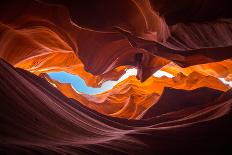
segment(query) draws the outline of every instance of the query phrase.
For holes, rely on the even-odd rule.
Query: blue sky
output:
[[[62,83],[71,83],[71,84],[75,90],[76,89],[79,93],[80,92],[92,95],[98,94],[106,91],[111,89],[118,83],[122,81],[132,75],[136,75],[137,74],[137,70],[135,69],[128,69],[124,75],[117,81],[108,81],[104,82],[100,88],[98,88],[88,87],[83,79],[78,76],[64,72],[53,72],[49,73],[49,76],[54,79],[57,80]],[[166,76],[170,78],[171,78],[174,76],[166,72],[160,70],[153,74],[153,76],[157,77]],[[222,82],[232,87],[232,82],[229,82],[227,81],[223,78],[219,78]]]
[[[111,89],[118,83],[122,81],[128,77],[132,75],[136,75],[137,74],[137,70],[135,69],[128,69],[124,75],[117,81],[108,81],[104,82],[100,88],[95,88],[87,86],[84,80],[78,76],[76,75],[71,74],[66,72],[53,72],[49,73],[49,76],[54,79],[57,80],[62,83],[71,83],[73,87],[74,88],[79,92],[81,92],[92,95],[101,93]]]
[[[114,84],[114,82],[108,81],[103,84],[101,88],[96,88],[88,87],[83,79],[78,76],[71,74],[70,74],[66,72],[51,72],[53,73],[49,73],[49,76],[54,79],[57,80],[62,83],[71,83],[74,89],[75,88],[78,92],[82,92],[88,94],[97,94],[108,90],[112,88]]]
[[[135,69],[128,69],[124,75],[117,81],[108,81],[104,82],[100,88],[96,88],[88,87],[83,79],[78,76],[64,72],[53,72],[49,73],[49,76],[54,79],[57,80],[62,83],[71,83],[73,87],[74,88],[79,92],[81,92],[92,95],[101,93],[111,89],[118,83],[122,81],[132,75],[136,75],[137,74],[137,70]],[[173,77],[172,75],[163,71],[158,71],[154,74],[153,74],[154,76],[159,77],[163,76],[164,75],[168,77]]]

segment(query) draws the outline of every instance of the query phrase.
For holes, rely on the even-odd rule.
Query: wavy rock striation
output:
[[[86,106],[103,114],[109,115],[115,117],[125,118],[130,119],[141,119],[142,115],[152,106],[154,105],[162,94],[165,87],[171,87],[176,89],[191,90],[202,87],[206,87],[216,89],[222,91],[226,91],[230,88],[224,84],[219,80],[213,77],[209,76],[205,76],[200,74],[196,72],[194,72],[187,76],[180,74],[173,78],[168,78],[164,76],[160,78],[152,77],[142,83],[133,76],[132,76],[121,82],[108,91],[100,94],[94,95],[89,95],[77,92],[69,83],[61,83],[58,81],[51,79],[48,75],[44,74],[40,75],[59,90],[65,95],[78,101],[82,104]]]
[[[28,64],[22,64],[24,67],[29,69],[40,66],[44,69],[67,70],[72,73],[80,75],[84,72],[83,68],[89,72],[100,77],[92,82],[88,82],[88,85],[97,86],[104,78],[109,79],[111,74],[119,76],[123,73],[123,69],[115,73],[107,73],[115,70],[118,66],[134,66],[139,69],[138,78],[143,81],[150,77],[153,73],[172,61],[183,67],[205,63],[220,61],[231,58],[231,13],[228,9],[229,1],[218,4],[226,8],[220,10],[215,3],[207,12],[202,11],[202,15],[192,15],[193,9],[184,12],[188,14],[180,19],[177,13],[182,11],[182,7],[188,7],[207,6],[210,2],[208,1],[204,4],[198,1],[189,6],[186,2],[179,0],[177,4],[182,3],[184,4],[175,8],[171,5],[157,1],[131,1],[133,0],[108,2],[104,0],[97,2],[67,2],[59,1],[55,2],[47,0],[43,2],[27,0],[19,1],[2,1],[0,21],[1,21],[1,45],[1,57],[14,65],[26,60]],[[41,55],[45,56],[48,52],[50,58],[52,52],[53,58],[63,59],[61,65],[44,58],[36,60],[28,60]],[[209,19],[203,17],[218,9],[217,14],[212,13]],[[15,43],[20,41],[19,48],[11,49]],[[89,81],[90,75],[85,73],[82,77]],[[164,8],[171,9],[172,14],[166,13]],[[78,59],[72,58],[74,53],[78,54]],[[75,67],[83,63],[85,65],[79,68]],[[94,6],[97,9],[90,9]],[[14,11],[9,13],[9,9]]]
[[[101,0],[97,1],[87,0],[83,1],[43,0],[1,0],[0,5],[0,137],[0,154],[129,154],[185,154],[191,152],[191,154],[223,154],[230,149],[229,145],[231,140],[231,112],[232,94],[230,87],[220,82],[219,77],[231,82],[232,74],[232,14],[230,0],[173,0]],[[80,76],[89,86],[98,87],[107,80],[118,80],[128,68],[138,68],[138,76],[132,76],[116,85],[112,90],[93,96],[79,93],[74,90],[70,84],[63,84],[47,76],[48,72],[64,71]],[[159,69],[174,74],[173,78],[162,77],[158,78],[151,76]]]
[[[125,154],[134,152],[136,154],[156,152],[158,154],[176,154],[188,152],[195,153],[209,153],[213,151],[216,153],[225,153],[229,148],[229,142],[231,135],[231,90],[224,93],[210,88],[201,88],[191,91],[178,90],[167,88],[162,95],[156,106],[150,109],[158,111],[156,115],[151,115],[149,110],[141,120],[131,120],[119,119],[103,115],[84,106],[75,100],[69,99],[46,81],[22,69],[16,69],[5,62],[0,60],[0,85],[1,113],[0,135],[1,139],[0,143],[1,153],[8,154],[81,154],[98,153],[102,154],[115,153]],[[195,102],[188,102],[193,96]]]

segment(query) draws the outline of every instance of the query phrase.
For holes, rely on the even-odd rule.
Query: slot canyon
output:
[[[232,2],[228,0],[63,0],[0,0],[0,155],[47,155],[106,154],[122,154],[193,155],[232,154],[231,148],[232,132],[232,35]]]

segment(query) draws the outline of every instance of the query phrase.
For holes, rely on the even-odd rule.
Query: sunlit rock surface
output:
[[[7,154],[115,154],[184,154],[188,153],[193,154],[225,154],[231,139],[231,86],[224,84],[232,80],[232,13],[230,0],[176,0],[172,1],[166,0],[101,0],[97,1],[87,0],[83,1],[23,0],[1,0],[0,5],[0,110],[0,153]],[[111,90],[95,95],[89,95],[78,92],[68,83],[61,83],[49,77],[47,73],[63,71],[80,76],[90,87],[99,87],[107,80],[117,80],[130,68],[136,68],[138,71],[136,76],[131,76],[114,86]],[[164,77],[154,77],[153,74],[159,70],[165,71],[175,76],[172,78]]]
[[[110,90],[106,92],[100,94],[94,95],[89,95],[78,92],[72,87],[70,83],[61,83],[58,81],[52,79],[46,74],[39,75],[44,78],[55,87],[68,97],[75,99],[84,105],[88,107],[101,113],[115,117],[125,118],[132,119],[140,119],[145,111],[155,104],[159,98],[163,91],[165,87],[170,87],[178,89],[188,90],[192,90],[201,87],[206,87],[216,89],[221,91],[225,91],[229,90],[229,86],[227,86],[217,79],[213,77],[209,76],[205,76],[200,74],[196,72],[192,72],[189,76],[185,76],[180,73],[176,77],[170,78],[163,76],[159,78],[155,77],[152,77],[142,83],[134,76],[132,76],[123,81],[119,83]]]
[[[1,106],[0,110],[1,114],[0,135],[1,139],[0,143],[1,153],[6,154],[91,154],[95,153],[104,154],[110,154],[113,152],[119,154],[139,154],[143,153],[150,154],[157,151],[157,154],[177,154],[186,152],[197,153],[208,153],[212,151],[215,153],[223,153],[229,149],[229,143],[231,135],[231,91],[224,92],[209,88],[200,88],[190,91],[170,89],[166,88],[157,103],[157,106],[152,106],[140,120],[135,120],[119,119],[100,114],[94,111],[74,100],[66,97],[46,81],[26,71],[20,69],[16,69],[1,60],[0,63],[0,77],[1,91],[0,96],[1,102]]]
[[[211,21],[206,23],[178,24],[178,18],[176,17],[171,20],[177,20],[169,26],[163,18],[156,13],[155,4],[160,2],[151,2],[147,1],[143,3],[132,1],[116,1],[108,3],[106,1],[96,2],[96,6],[100,11],[94,14],[86,12],[83,8],[88,7],[87,3],[76,5],[72,5],[73,2],[57,2],[61,5],[53,5],[42,2],[26,0],[21,2],[13,1],[7,1],[2,6],[0,19],[2,20],[1,37],[8,39],[3,39],[3,44],[1,57],[13,63],[17,63],[28,58],[42,53],[43,55],[55,50],[59,53],[63,53],[71,48],[78,56],[84,65],[84,68],[89,72],[95,75],[101,75],[112,70],[118,66],[131,65],[137,67],[139,70],[138,78],[144,81],[157,70],[168,63],[170,60],[183,67],[222,60],[231,58],[231,46],[232,42],[231,33],[231,25],[230,18],[227,20],[216,20],[213,16]],[[10,54],[4,54],[3,50],[12,47],[13,42],[18,40],[22,43],[20,49],[15,52],[14,49]],[[106,17],[101,20],[99,19],[103,13],[112,12],[111,8],[118,10],[109,16],[110,20]],[[225,10],[217,12],[222,17],[230,17],[230,13]],[[127,12],[129,16],[124,16],[125,19],[121,18],[120,13]],[[11,54],[18,55],[13,61]],[[26,49],[23,45],[25,39],[27,43]],[[101,10],[103,6],[110,10]],[[76,15],[82,10],[81,16]],[[8,10],[15,10],[9,14]],[[90,18],[83,19],[85,15]],[[194,5],[199,5],[199,1]],[[83,6],[81,10],[77,8]],[[135,17],[130,18],[131,14]],[[68,62],[76,64],[75,62]]]

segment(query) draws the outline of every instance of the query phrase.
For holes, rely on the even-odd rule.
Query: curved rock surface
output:
[[[134,1],[130,0],[124,1],[116,1],[108,2],[103,0],[98,2],[81,1],[74,5],[74,1],[66,2],[60,1],[56,2],[48,1],[41,2],[37,1],[25,0],[19,2],[14,0],[2,2],[0,19],[1,23],[1,39],[3,46],[1,48],[1,57],[14,64],[24,61],[36,56],[50,54],[55,52],[62,57],[64,53],[76,53],[84,65],[85,70],[95,75],[101,76],[101,75],[111,71],[120,66],[130,65],[139,68],[138,78],[143,81],[150,77],[153,73],[171,61],[172,61],[183,67],[228,59],[232,56],[230,51],[232,42],[231,35],[231,13],[226,7],[215,14],[210,15],[209,19],[202,18],[212,12],[212,8],[200,15],[196,15],[192,17],[184,16],[180,20],[176,13],[184,7],[191,7],[183,1],[178,1],[178,3],[183,3],[183,6],[178,6],[174,9],[171,5],[156,1]],[[61,64],[69,67],[81,63],[77,60],[70,60],[69,64],[63,63]],[[159,12],[159,7],[168,9],[172,8],[173,15],[163,12]],[[23,43],[19,45],[18,50],[12,49],[13,42],[19,40]],[[202,5],[202,7],[209,3],[207,0],[206,4],[199,2],[194,2],[193,8]],[[55,67],[58,68],[54,62],[42,67],[46,69]],[[44,63],[35,61],[30,68],[36,66]],[[229,0],[219,5],[225,6],[229,5]],[[93,84],[89,82],[90,85],[97,86],[98,80]],[[200,22],[191,18],[199,18]],[[220,9],[215,5],[214,10]],[[27,67],[33,62],[29,61]],[[190,15],[193,9],[189,9]],[[174,16],[170,22],[170,16]],[[96,6],[95,10],[90,7]],[[10,13],[9,10],[15,10]],[[17,58],[11,55],[17,55]],[[123,19],[121,14],[124,14]],[[24,47],[26,43],[27,47]],[[44,60],[45,62],[50,60]],[[123,72],[119,72],[119,75]]]
[[[97,154],[108,154],[113,152],[117,154],[126,154],[131,153],[140,154],[142,153],[151,154],[155,152],[158,154],[178,154],[188,152],[193,154],[200,153],[208,154],[212,151],[215,153],[225,153],[229,148],[231,133],[231,90],[226,92],[218,91],[208,88],[202,88],[192,91],[166,89],[158,102],[160,106],[153,106],[152,110],[158,109],[159,113],[155,116],[145,114],[144,117],[150,119],[132,120],[119,119],[103,115],[84,106],[75,100],[69,99],[46,81],[22,69],[16,69],[5,62],[0,60],[0,77],[1,90],[0,97],[1,101],[0,108],[1,113],[0,135],[1,139],[0,143],[1,153],[6,154]],[[198,104],[194,104],[195,102],[184,104],[184,99],[191,99],[187,97],[182,98],[188,94],[194,94],[194,99]],[[167,108],[167,103],[171,103],[171,107]],[[213,99],[208,97],[213,95]]]
[[[191,90],[202,87],[206,87],[226,92],[230,87],[225,85],[219,80],[213,77],[209,76],[205,76],[200,74],[196,72],[192,72],[188,77],[182,74],[178,74],[177,76],[172,78],[168,78],[164,76],[160,78],[152,77],[142,83],[133,76],[130,77],[123,81],[119,83],[110,90],[106,92],[100,94],[94,95],[89,95],[78,92],[72,87],[70,83],[61,83],[58,81],[51,79],[47,74],[41,74],[40,77],[42,77],[63,93],[65,95],[78,101],[82,104],[86,106],[103,114],[109,115],[115,117],[125,118],[130,119],[141,119],[142,116],[147,109],[156,104],[156,103],[162,94],[165,87],[171,87],[176,89]]]
[[[223,83],[217,78],[223,78],[230,83],[232,78],[232,13],[230,0],[134,0],[88,0],[82,1],[64,0],[1,0],[0,5],[0,147],[0,154],[128,154],[213,154],[224,154],[230,150],[231,132],[231,107],[232,99],[230,87]],[[113,89],[97,95],[89,95],[75,91],[70,84],[61,83],[49,77],[46,73],[63,71],[80,76],[90,87],[100,87],[106,80],[118,80],[130,67],[138,70],[137,76],[131,76],[118,84]],[[162,70],[172,74],[174,78],[161,77],[157,78],[152,75],[158,70]]]

